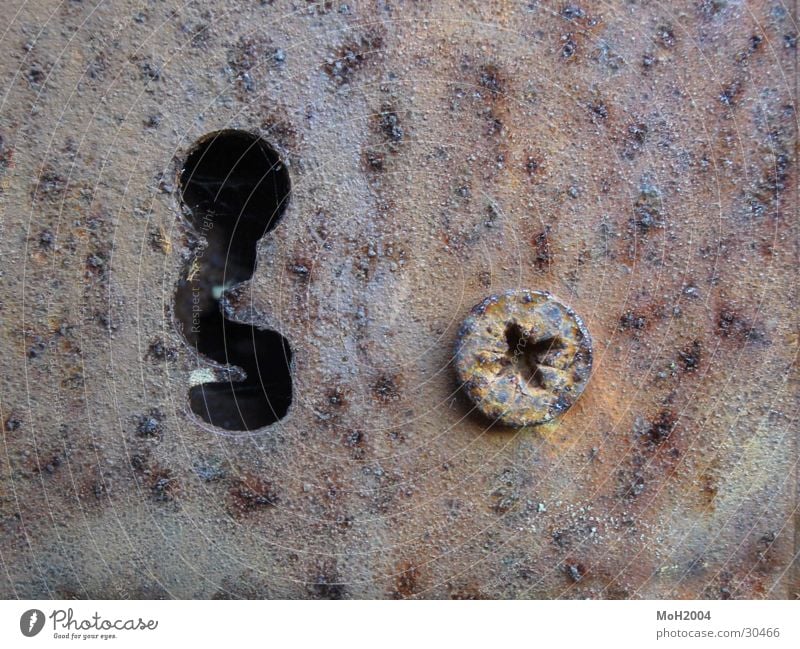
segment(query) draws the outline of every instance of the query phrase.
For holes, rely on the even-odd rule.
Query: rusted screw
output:
[[[481,412],[491,420],[515,427],[541,424],[549,421],[569,408],[583,391],[589,378],[592,364],[592,345],[589,333],[579,316],[571,309],[545,291],[514,290],[486,298],[472,309],[459,331],[456,353],[456,369],[459,381],[467,394]]]

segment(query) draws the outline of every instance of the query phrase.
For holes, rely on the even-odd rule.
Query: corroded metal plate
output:
[[[797,546],[797,15],[780,1],[576,2],[330,2],[211,0],[202,3],[6,1],[2,36],[0,125],[2,461],[0,467],[0,595],[5,597],[576,598],[792,598],[798,595]],[[291,402],[284,416],[264,428],[218,427],[191,409],[190,392],[230,370],[193,349],[178,327],[177,290],[199,248],[181,200],[181,172],[198,141],[230,128],[261,136],[286,164],[293,190],[278,223],[254,242],[255,268],[236,286],[207,293],[224,305],[226,320],[284,337],[291,349]],[[536,428],[497,430],[475,414],[456,383],[453,352],[458,329],[471,307],[487,295],[520,288],[550,291],[581,315],[593,337],[594,367],[584,394],[564,415]]]

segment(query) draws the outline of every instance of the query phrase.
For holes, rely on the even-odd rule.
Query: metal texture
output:
[[[797,19],[795,7],[772,0],[562,2],[335,2],[212,0],[202,2],[9,0],[3,6],[0,121],[2,462],[0,466],[0,595],[5,597],[622,598],[795,598],[800,590],[797,567]],[[283,335],[291,347],[292,400],[286,416],[266,428],[239,432],[213,426],[191,412],[189,396],[199,374],[223,371],[192,350],[177,328],[176,289],[198,244],[179,203],[180,172],[197,141],[225,128],[259,134],[286,161],[293,191],[278,224],[259,239],[253,276],[223,295],[226,318]],[[595,345],[593,375],[579,401],[551,424],[512,431],[489,427],[457,389],[452,355],[460,322],[483,296],[517,288],[549,290],[584,318]]]

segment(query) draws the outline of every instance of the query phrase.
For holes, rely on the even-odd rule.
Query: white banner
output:
[[[0,647],[149,647],[221,646],[260,647],[371,648],[479,647],[489,649],[508,646],[521,647],[658,647],[681,646],[716,647],[799,647],[798,622],[800,602],[773,601],[693,602],[679,601],[646,602],[642,601],[461,601],[455,602],[421,601],[392,602],[352,601],[326,602],[308,601],[0,601]]]

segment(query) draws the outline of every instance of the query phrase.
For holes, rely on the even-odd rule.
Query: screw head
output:
[[[573,310],[545,291],[513,290],[489,296],[473,308],[460,328],[455,357],[455,365],[459,382],[476,407],[489,419],[513,427],[536,425],[548,422],[567,410],[582,393],[590,377],[592,362],[592,341],[585,324]]]

